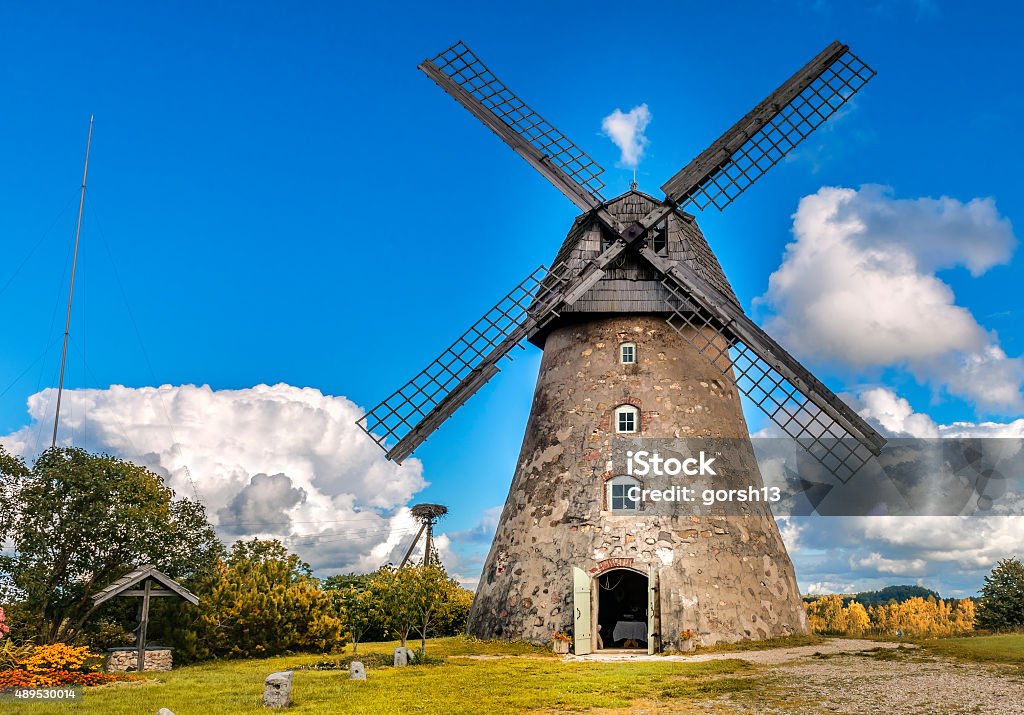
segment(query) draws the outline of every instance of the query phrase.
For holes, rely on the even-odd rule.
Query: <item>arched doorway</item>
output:
[[[647,576],[631,569],[619,568],[604,572],[596,578],[597,594],[596,605],[597,646],[604,649],[648,649],[649,630],[648,613],[649,585]]]

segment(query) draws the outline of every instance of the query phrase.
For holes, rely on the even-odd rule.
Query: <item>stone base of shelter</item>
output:
[[[137,672],[137,656],[138,652],[135,647],[121,647],[108,649],[107,671],[112,673]],[[172,648],[148,646],[145,650],[143,671],[153,671],[164,672],[172,670]]]

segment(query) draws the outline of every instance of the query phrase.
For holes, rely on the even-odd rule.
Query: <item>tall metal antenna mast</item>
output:
[[[51,448],[56,446],[57,435],[59,420],[66,361],[76,270],[83,211],[93,127],[94,114],[90,118],[82,182],[75,235],[73,259],[70,281],[65,328],[64,332],[60,374]]]

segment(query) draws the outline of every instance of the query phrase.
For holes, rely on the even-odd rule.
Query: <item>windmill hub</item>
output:
[[[680,501],[663,510],[646,509],[635,496],[647,477],[617,470],[612,456],[629,440],[731,440],[730,469],[714,469],[708,456],[696,464],[716,495],[755,494],[764,488],[741,406],[743,395],[766,414],[829,472],[846,482],[883,446],[883,438],[745,314],[709,244],[688,209],[725,208],[852,97],[875,74],[844,45],[834,41],[663,185],[663,200],[632,188],[611,201],[602,197],[601,167],[502,83],[461,41],[419,67],[581,209],[548,270],[541,266],[505,296],[428,367],[359,420],[359,425],[399,463],[494,376],[511,349],[527,340],[543,350],[529,421],[505,506],[474,599],[467,631],[477,637],[547,642],[553,631],[572,631],[577,655],[602,647],[646,647],[651,653],[693,631],[704,644],[807,633],[808,625],[793,568],[767,502],[747,499],[734,511],[697,511]],[[417,513],[413,512],[428,526],[435,516]]]

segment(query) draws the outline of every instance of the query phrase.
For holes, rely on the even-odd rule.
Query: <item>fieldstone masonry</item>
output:
[[[107,665],[107,671],[112,673],[135,672],[137,668],[137,650],[133,647],[109,649]],[[173,669],[172,648],[161,648],[147,647],[144,656],[144,671],[150,671],[165,672]]]
[[[710,365],[660,316],[624,316],[592,319],[558,327],[547,336],[529,422],[512,484],[470,613],[468,631],[473,637],[549,642],[553,632],[573,629],[573,566],[596,576],[612,568],[631,568],[646,575],[649,565],[657,570],[660,584],[658,604],[663,644],[676,644],[680,633],[690,628],[704,645],[809,632],[792,565],[768,506],[752,503],[738,516],[693,516],[684,505],[670,514],[612,514],[604,502],[615,439],[612,418],[615,407],[629,403],[641,409],[641,438],[726,438],[740,441],[745,474],[718,476],[716,489],[762,484],[735,386]],[[637,343],[637,364],[620,365],[617,348],[623,341]]]

